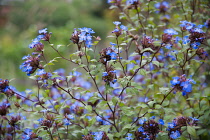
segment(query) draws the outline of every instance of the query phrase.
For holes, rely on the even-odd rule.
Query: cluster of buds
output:
[[[154,40],[148,36],[143,36],[143,39],[142,37],[141,43],[143,47],[143,49],[148,48],[152,48],[150,49],[155,50],[158,48],[154,45],[153,41],[154,43]]]
[[[0,106],[0,115],[3,116],[5,116],[8,112],[9,114],[10,103],[5,103],[3,102]]]
[[[169,130],[168,135],[170,138],[171,139],[176,139],[181,136],[182,132],[181,128],[184,126],[196,126],[198,121],[200,120],[195,118],[189,117],[182,117],[184,116],[176,118],[173,121],[173,122],[168,123],[168,127],[167,130],[168,132]]]
[[[168,2],[164,1],[163,2],[159,2],[155,4],[155,8],[159,9],[159,11],[157,12],[162,13],[166,13],[166,12],[170,7]]]
[[[107,83],[112,82],[113,83],[117,82],[116,76],[116,72],[113,68],[112,66],[107,66],[106,71],[107,72],[103,72],[102,79]]]
[[[82,32],[75,30],[77,29],[74,29],[74,33],[73,31],[71,38],[69,39],[75,44],[79,44],[79,34]]]
[[[199,57],[201,59],[205,59],[208,55],[208,53],[203,49],[205,48],[198,48],[196,51],[196,53]]]
[[[39,35],[34,39],[33,39],[32,43],[29,44],[29,48],[35,48],[35,51],[42,52],[44,49],[44,45],[39,41],[43,40],[49,42],[51,41],[49,41],[52,33],[51,32],[49,33],[47,32],[47,28],[43,28],[45,29],[42,29],[38,31]]]
[[[26,61],[21,64],[23,65],[20,65],[20,69],[22,69],[22,71],[27,73],[27,74],[29,77],[31,73],[32,74],[38,69],[43,69],[42,65],[40,63],[40,55],[33,57],[35,56],[33,56],[27,55],[29,56],[25,56],[21,59],[26,60]]]
[[[92,46],[92,35],[90,34],[96,33],[90,28],[84,27],[82,28],[77,29],[79,30],[74,29],[74,31],[70,39],[73,43],[78,45],[78,50],[82,49],[81,48],[81,44],[84,42],[86,47],[88,47],[88,48]]]
[[[49,32],[47,32],[47,28],[45,28],[40,30],[39,29],[39,34],[43,35],[43,37],[41,39],[45,41],[49,42],[49,41],[51,37],[52,32],[47,33]]]
[[[162,42],[166,44],[169,43],[171,44],[172,36],[172,35],[165,33],[162,35]]]
[[[139,0],[127,0],[126,3],[127,6],[128,4],[128,9],[137,9],[138,7],[141,3],[140,4]]]
[[[116,37],[119,37],[122,34],[123,31],[128,31],[128,28],[126,26],[123,25],[120,25],[122,23],[118,21],[114,21],[113,23],[116,25],[115,29],[111,32],[114,33],[116,35]],[[119,26],[120,25],[120,26]]]
[[[77,102],[74,103],[70,105],[71,107],[70,108],[70,112],[79,116],[81,116],[84,112],[85,111],[84,108],[83,108],[81,103],[77,101]]]
[[[18,122],[20,119],[21,121],[21,116],[19,115],[15,116],[11,116],[10,121],[9,119],[9,124],[14,127]]]
[[[12,140],[12,136],[14,133],[14,127],[9,125],[6,126],[6,127],[1,124],[0,125],[0,136],[4,136],[4,140]]]
[[[7,80],[0,79],[0,92],[3,93],[7,96],[11,96],[15,94],[15,92],[10,88],[9,84],[9,80],[5,79]]]
[[[187,79],[185,74],[184,74],[179,77],[173,77],[173,81],[172,79],[171,83],[174,88],[175,92],[177,91],[181,91],[183,96],[192,91],[192,82],[193,84],[197,83],[195,81],[191,79]]]
[[[141,125],[135,133],[135,136],[137,140],[140,140],[148,138],[152,140],[156,138],[156,136],[159,132],[160,131],[159,126],[159,125],[155,120],[151,119],[151,120],[146,121],[142,124],[144,125],[142,127]]]
[[[200,29],[199,28],[195,28],[195,29],[190,30],[190,34],[189,39],[190,39],[190,43],[199,42],[199,43],[203,43],[206,37],[205,38],[205,33]]]
[[[46,117],[46,119],[41,118],[38,120],[41,126],[44,126],[43,128],[45,129],[43,130],[46,130],[52,127],[54,122],[54,116],[50,114],[47,114]]]
[[[42,140],[42,138],[37,136],[37,134],[33,132],[31,131],[33,130],[26,128],[28,129],[25,129],[22,135],[22,137],[24,140],[28,139],[26,140],[29,140],[35,139]]]
[[[103,64],[106,65],[108,61],[112,60],[116,60],[118,57],[117,53],[116,52],[115,48],[111,47],[106,48],[102,49],[101,53],[100,51],[100,56],[101,56],[99,61]]]
[[[99,132],[92,132],[87,135],[83,136],[83,140],[94,140],[98,139],[103,140],[110,140],[106,133],[106,132],[101,131]]]
[[[41,81],[46,84],[44,85],[47,86],[48,82],[46,81],[52,77],[52,74],[48,72],[47,71],[46,73],[44,69],[39,69],[36,74],[37,78],[38,76],[37,80],[40,81]]]

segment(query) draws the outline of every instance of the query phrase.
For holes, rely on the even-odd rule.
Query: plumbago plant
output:
[[[28,47],[34,52],[23,57],[23,62],[19,68],[37,83],[32,87],[23,92],[19,92],[14,87],[10,85],[10,81],[6,79],[0,79],[0,90],[2,97],[0,107],[0,139],[10,140],[17,139],[31,140],[34,139],[44,140],[46,139],[57,140],[69,139],[74,140],[80,139],[87,140],[121,140],[125,139],[130,140],[134,139],[137,140],[209,139],[210,135],[209,129],[210,125],[209,117],[210,111],[209,107],[210,103],[210,88],[208,85],[208,60],[210,19],[204,16],[209,14],[206,1],[174,1],[170,3],[165,1],[158,2],[150,0],[146,1],[132,0],[108,0],[112,10],[119,13],[120,21],[113,21],[113,30],[107,38],[111,44],[100,48],[96,44],[101,40],[92,29],[86,27],[75,29],[70,38],[71,44],[66,47],[67,50],[77,50],[66,57],[59,50],[62,45],[55,45],[51,39],[52,34],[45,28],[38,31],[38,35]],[[52,66],[60,61],[66,61],[72,68],[53,70]],[[46,57],[45,50],[52,49],[59,56],[55,58]]]

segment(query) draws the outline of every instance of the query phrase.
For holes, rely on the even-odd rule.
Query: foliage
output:
[[[112,33],[106,38],[110,41],[110,45],[98,51],[97,47],[101,39],[93,29],[88,27],[76,28],[72,30],[70,40],[72,43],[65,48],[61,45],[54,44],[54,38],[60,38],[46,28],[38,30],[38,35],[29,43],[28,47],[33,51],[31,54],[24,56],[20,69],[28,75],[30,79],[35,81],[35,87],[28,88],[24,92],[20,92],[10,85],[11,80],[4,79],[0,79],[0,92],[3,97],[0,107],[1,122],[0,129],[0,139],[22,139],[26,140],[33,139],[57,139],[110,140],[114,139],[119,140],[127,139],[146,140],[183,139],[209,139],[209,116],[210,112],[209,107],[210,100],[209,96],[208,71],[209,58],[208,54],[210,42],[209,35],[210,21],[207,16],[210,12],[207,6],[209,5],[208,1],[172,1],[171,3],[164,1],[160,2],[149,0],[145,1],[133,0],[108,0],[111,10],[118,12],[120,21],[114,21]],[[72,65],[72,68],[55,70],[54,66],[64,61],[68,65]],[[48,51],[54,51],[56,56],[48,57]],[[68,55],[62,51],[72,51]]]

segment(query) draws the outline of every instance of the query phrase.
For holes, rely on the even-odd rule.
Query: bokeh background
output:
[[[60,49],[61,53],[67,56],[74,50],[71,43],[69,39],[72,33],[74,28],[88,27],[93,29],[96,33],[95,34],[96,36],[100,36],[101,40],[97,47],[99,51],[109,43],[105,42],[106,36],[110,33],[114,26],[112,22],[115,20],[118,20],[115,15],[114,11],[109,10],[109,6],[106,0],[38,0],[0,0],[0,68],[0,78],[12,80],[12,85],[16,87],[19,90],[24,90],[31,84],[32,80],[28,79],[26,74],[19,69],[19,65],[23,62],[22,57],[33,52],[27,47],[31,42],[37,35],[37,30],[44,28],[48,28],[48,31],[53,33],[51,40],[53,45],[63,45]],[[50,60],[58,55],[51,49],[46,48],[47,59]],[[69,63],[62,61],[56,64],[56,68],[62,68],[69,69]]]

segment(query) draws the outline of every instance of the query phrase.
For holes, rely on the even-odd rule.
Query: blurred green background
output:
[[[97,47],[99,50],[109,42],[105,42],[106,35],[110,33],[113,28],[112,20],[116,20],[113,12],[108,9],[109,6],[105,0],[38,0],[0,0],[0,53],[1,51],[0,60],[0,78],[5,79],[16,79],[12,81],[12,85],[18,87],[18,89],[23,90],[28,86],[32,80],[28,79],[26,74],[19,69],[19,65],[23,62],[22,57],[28,54],[32,54],[32,50],[27,47],[31,42],[37,35],[38,30],[47,27],[49,32],[53,33],[51,40],[51,43],[55,45],[64,45],[60,50],[64,55],[68,56],[73,49],[71,47],[73,46],[67,46],[71,43],[69,39],[72,33],[74,28],[87,27],[91,28],[97,33],[93,34],[96,36],[100,36],[102,40]],[[47,52],[47,59],[49,60],[54,57],[59,56],[51,49],[45,49]],[[57,68],[68,68],[69,63],[62,61],[56,64]]]

